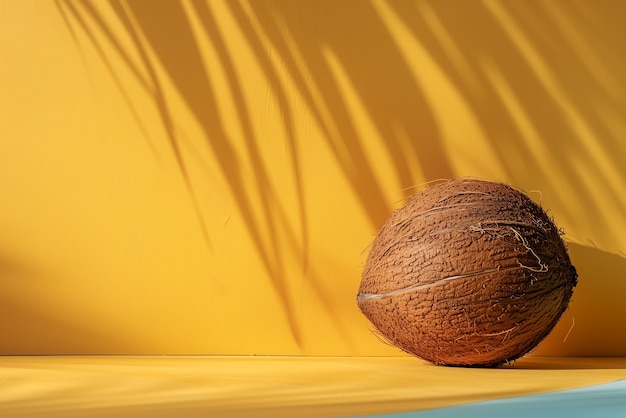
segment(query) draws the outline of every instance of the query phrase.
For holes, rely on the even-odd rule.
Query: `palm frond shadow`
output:
[[[261,38],[250,29],[243,31],[269,74],[273,69],[262,57],[261,39],[267,39],[284,62],[306,104],[325,133],[323,139],[327,142],[344,174],[363,204],[373,226],[379,227],[391,210],[376,171],[376,163],[367,157],[363,141],[356,128],[347,102],[340,94],[341,88],[332,72],[324,52],[329,49],[339,61],[350,79],[380,136],[385,139],[384,145],[393,162],[402,189],[415,184],[407,154],[416,155],[420,160],[420,165],[427,178],[451,177],[451,170],[441,146],[439,133],[430,108],[393,40],[370,4],[359,2],[342,2],[329,10],[310,8],[299,17],[300,7],[296,2],[278,1],[272,3],[257,2],[251,3],[252,14],[262,29]],[[249,25],[249,18],[238,3],[234,2],[229,5],[241,28]],[[272,89],[277,92],[285,89],[273,76]],[[428,147],[428,155],[418,152]],[[398,134],[398,129],[405,132],[406,138]],[[323,24],[324,31],[315,30]],[[314,83],[307,82],[307,78],[313,79]]]
[[[146,127],[127,91],[117,74],[112,63],[104,52],[100,43],[93,35],[93,31],[89,29],[88,24],[83,17],[79,9],[71,2],[62,2],[62,0],[55,0],[55,4],[69,32],[73,42],[80,55],[87,74],[88,73],[93,87],[93,80],[87,64],[84,49],[79,39],[77,32],[74,28],[75,25],[83,31],[89,39],[90,44],[97,52],[112,77],[137,125],[146,139],[146,143],[153,155],[158,159],[159,157],[157,152]],[[141,75],[135,66],[121,47],[116,41],[113,35],[89,3],[83,3],[87,14],[93,16],[96,24],[113,44],[135,76],[138,82],[147,90],[149,90],[149,84]]]
[[[169,143],[208,244],[212,241],[182,150],[182,139],[174,128],[173,116],[163,92],[157,67],[163,70],[201,128],[207,150],[215,159],[288,319],[294,340],[301,346],[302,338],[286,257],[295,257],[302,266],[302,275],[333,317],[339,335],[348,335],[340,314],[335,315],[329,289],[319,284],[309,259],[311,234],[305,178],[315,174],[303,172],[303,148],[297,135],[296,112],[291,101],[293,86],[322,132],[322,137],[373,228],[380,227],[393,208],[385,192],[377,162],[370,157],[329,57],[344,71],[378,137],[393,167],[400,191],[426,180],[455,177],[455,172],[444,145],[440,120],[397,42],[374,2],[350,1],[311,5],[288,0],[224,2],[274,97],[283,117],[289,168],[296,195],[298,223],[292,225],[281,186],[271,177],[271,168],[261,154],[264,141],[253,125],[253,110],[247,106],[240,73],[210,1],[194,0],[186,5],[171,1],[112,0],[108,3],[141,58],[141,70],[114,33],[110,15],[103,16],[92,1],[56,0],[70,30],[84,32],[115,79],[116,70],[99,44],[104,36],[139,83],[155,100]],[[625,147],[595,104],[585,99],[592,94],[616,115],[626,115],[624,96],[611,91],[609,87],[625,88],[615,65],[579,46],[567,34],[567,24],[583,29],[582,38],[594,36],[595,22],[611,18],[591,13],[576,2],[559,3],[558,10],[544,2],[473,3],[462,7],[452,1],[390,2],[385,4],[429,53],[443,74],[464,99],[511,182],[543,179],[545,196],[604,196],[614,210],[625,207],[624,198],[611,192],[611,181],[596,190],[577,166],[585,157],[604,169],[593,178],[626,178]],[[245,153],[238,152],[223,119],[212,76],[212,64],[222,68],[241,130]],[[190,13],[215,50],[220,62],[206,65],[190,20]],[[576,203],[587,213],[603,212],[594,199],[580,198]],[[248,164],[256,173],[254,188],[247,186],[241,169]],[[139,123],[141,119],[119,80],[117,84]],[[271,55],[278,57],[290,79],[288,86]],[[590,138],[602,140],[590,154]],[[583,66],[581,71],[565,71],[572,66]],[[604,81],[595,78],[597,71],[605,73]],[[543,24],[533,24],[536,16]]]
[[[626,68],[626,63],[617,52],[626,36],[624,26],[615,22],[615,16],[624,11],[624,6],[614,2],[599,2],[593,5],[582,2],[499,2],[466,4],[460,7],[454,1],[390,2],[389,6],[410,31],[427,49],[447,78],[463,96],[502,164],[507,170],[507,179],[519,185],[527,183],[543,184],[543,196],[554,196],[558,200],[571,202],[564,209],[578,209],[562,213],[571,225],[578,223],[582,214],[606,213],[616,215],[617,221],[626,226],[623,210],[626,205],[623,194],[617,192],[626,175],[626,145],[609,117],[622,118],[626,115],[625,84],[621,75]],[[615,230],[606,222],[601,233],[617,242]],[[598,51],[595,45],[603,45],[604,49]],[[600,28],[601,22],[610,23]]]

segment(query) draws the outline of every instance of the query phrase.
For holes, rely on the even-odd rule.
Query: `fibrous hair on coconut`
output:
[[[503,183],[472,179],[455,179],[431,187],[410,197],[404,206],[394,212],[381,229],[373,242],[365,264],[357,297],[358,307],[385,339],[406,352],[439,365],[468,366],[496,366],[517,359],[534,349],[552,330],[567,307],[577,281],[577,273],[570,260],[561,232],[543,209],[525,194]]]

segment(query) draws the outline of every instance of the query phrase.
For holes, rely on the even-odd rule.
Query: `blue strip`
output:
[[[626,379],[614,382],[570,390],[480,402],[457,406],[420,411],[372,416],[378,418],[440,418],[475,417],[536,418],[542,417],[551,418],[617,418],[626,417]]]

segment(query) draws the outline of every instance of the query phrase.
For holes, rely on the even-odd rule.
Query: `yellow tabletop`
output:
[[[351,416],[420,410],[486,400],[561,390],[626,379],[626,358],[525,358],[512,365],[494,369],[438,367],[410,357],[212,356],[149,356],[49,357],[0,357],[0,415],[14,417],[132,417],[266,416],[270,417]]]

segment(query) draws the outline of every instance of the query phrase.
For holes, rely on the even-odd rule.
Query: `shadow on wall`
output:
[[[592,3],[583,1],[493,1],[460,3],[445,1],[389,2],[390,6],[416,39],[424,45],[447,78],[461,95],[499,159],[509,181],[520,187],[541,184],[543,194],[562,204],[560,216],[570,225],[580,226],[582,219],[595,218],[593,225],[580,228],[582,236],[605,236],[604,245],[612,252],[619,252],[621,228],[615,228],[615,222],[626,228],[624,193],[618,193],[626,176],[626,143],[623,139],[626,113],[626,84],[622,75],[626,70],[626,58],[618,51],[626,37],[626,29],[619,19],[626,11],[625,3],[605,0]]]
[[[200,223],[204,225],[185,161],[182,140],[175,131],[172,112],[167,103],[157,67],[164,70],[202,128],[207,150],[215,156],[222,176],[228,184],[244,222],[286,311],[296,342],[299,338],[287,284],[287,270],[281,249],[276,247],[278,231],[288,230],[295,254],[307,269],[309,248],[309,229],[302,169],[303,152],[295,136],[296,113],[292,106],[291,94],[275,62],[269,58],[270,51],[280,57],[305,104],[324,133],[324,137],[346,179],[356,193],[373,228],[379,228],[392,210],[391,202],[386,200],[374,161],[369,160],[345,98],[340,95],[341,88],[331,70],[325,50],[329,50],[340,62],[376,128],[384,138],[388,153],[393,160],[402,188],[413,186],[416,181],[412,160],[417,157],[424,175],[430,179],[449,178],[453,175],[441,146],[438,130],[429,107],[387,29],[370,4],[361,2],[345,2],[318,8],[290,1],[253,3],[246,8],[238,2],[225,2],[236,22],[280,107],[284,122],[291,173],[296,186],[300,222],[296,230],[289,222],[284,207],[284,187],[271,181],[269,164],[262,157],[263,138],[258,137],[252,123],[254,109],[246,107],[240,72],[236,72],[233,56],[238,52],[229,50],[209,2],[192,0],[186,8],[180,2],[131,0],[108,2],[118,21],[110,23],[95,3],[57,0],[58,8],[72,33],[84,32],[112,74],[132,110],[133,105],[108,56],[103,52],[102,39],[111,44],[142,86],[152,95],[184,182],[195,204]],[[243,133],[244,152],[238,152],[224,125],[211,78],[212,68],[206,68],[188,14],[194,15],[219,56],[219,63],[227,77],[228,89],[236,106],[237,119]],[[121,23],[141,59],[141,67],[137,66],[112,28]],[[250,166],[256,174],[256,188],[252,190],[243,183],[242,165]],[[315,283],[310,283],[322,301],[328,300],[323,289]],[[263,240],[263,231],[267,229],[271,239]],[[253,27],[251,20],[260,23],[260,27]],[[205,231],[210,245],[210,231]]]
[[[623,25],[619,20],[626,10],[622,2],[533,1],[521,2],[468,2],[461,5],[457,1],[375,2],[353,1],[303,3],[289,0],[224,2],[279,105],[283,120],[289,168],[295,192],[288,192],[270,176],[271,167],[262,155],[263,140],[253,127],[254,110],[246,104],[241,72],[235,67],[235,51],[229,49],[211,2],[195,0],[185,4],[176,1],[112,0],[106,3],[114,14],[101,14],[102,2],[55,0],[72,34],[84,33],[113,76],[141,125],[141,119],[103,48],[105,41],[114,49],[142,87],[153,96],[183,181],[196,205],[197,216],[210,244],[211,238],[188,173],[181,137],[175,131],[172,111],[166,101],[159,69],[164,71],[203,131],[206,150],[214,155],[273,286],[282,301],[295,338],[299,339],[293,304],[288,288],[285,255],[273,238],[286,230],[296,258],[307,268],[310,248],[306,190],[302,179],[313,174],[302,172],[304,151],[296,136],[297,113],[293,106],[292,93],[273,55],[277,57],[319,128],[340,169],[360,201],[373,229],[380,227],[393,208],[387,200],[376,161],[372,161],[337,76],[337,67],[344,73],[370,123],[384,141],[384,150],[393,163],[400,186],[407,189],[419,182],[470,174],[456,172],[446,151],[440,121],[455,123],[454,115],[436,114],[386,19],[381,16],[381,8],[388,11],[427,52],[444,78],[456,89],[504,170],[506,179],[520,187],[541,183],[544,195],[568,202],[569,212],[563,214],[572,225],[585,216],[599,222],[593,227],[610,242],[618,242],[622,230],[599,219],[600,212],[622,223],[626,197],[616,195],[626,175],[626,145],[620,139],[624,132],[626,63],[615,39],[626,39]],[[214,87],[213,66],[219,66],[226,75],[227,85],[243,135],[244,152],[239,151],[225,126]],[[214,47],[220,62],[207,64],[203,59],[196,36],[204,36]],[[286,193],[297,193],[299,223],[291,225],[285,209]],[[113,28],[123,27],[141,59],[138,65]],[[241,166],[251,167],[256,174],[256,188],[245,186]],[[311,283],[323,302],[328,290]],[[190,16],[201,25],[202,35],[192,29]]]
[[[626,258],[604,252],[600,250],[575,244],[568,244],[570,257],[579,274],[579,281],[572,298],[569,309],[565,312],[559,323],[550,335],[532,355],[537,356],[623,356],[626,351],[626,334],[623,327],[626,322],[626,311],[624,307],[624,295],[626,295]]]
[[[106,340],[114,351],[120,340],[116,335],[104,335],[99,331],[72,323],[71,316],[64,315],[66,307],[47,300],[48,303],[39,305],[35,308],[27,303],[22,303],[25,299],[39,293],[40,289],[33,288],[37,282],[36,277],[41,276],[40,272],[33,271],[32,267],[12,259],[0,253],[0,334],[2,338],[1,355],[42,355],[42,347],[46,347],[44,354],[99,354],[103,351],[96,351],[91,341],[96,340]]]
[[[626,4],[605,0],[592,3],[579,1],[473,2],[461,5],[456,1],[378,2],[353,1],[306,4],[287,0],[228,2],[224,4],[236,22],[281,109],[299,208],[301,253],[307,251],[306,191],[303,187],[302,150],[294,135],[296,118],[291,92],[272,55],[278,56],[318,125],[344,174],[358,197],[374,228],[381,226],[393,207],[386,201],[377,166],[369,157],[332,63],[336,62],[348,78],[370,120],[384,142],[402,188],[409,188],[418,182],[458,176],[449,162],[438,123],[455,123],[454,115],[435,115],[389,23],[379,12],[389,9],[435,62],[438,70],[456,89],[499,161],[492,162],[505,169],[504,178],[520,187],[541,184],[543,195],[570,202],[562,216],[572,225],[582,216],[601,213],[620,216],[626,201],[616,193],[626,175],[626,144],[621,140],[626,112],[625,83],[626,59],[619,53],[626,31],[618,19],[626,10]],[[280,187],[271,181],[269,164],[260,156],[263,140],[256,135],[252,120],[257,109],[246,107],[241,79],[233,58],[238,52],[230,50],[209,2],[193,0],[187,8],[178,2],[133,0],[108,2],[134,42],[145,68],[138,68],[113,30],[113,26],[92,2],[57,0],[69,26],[82,28],[97,47],[100,32],[111,42],[143,86],[153,94],[189,192],[194,196],[181,147],[156,69],[163,67],[204,131],[207,150],[218,157],[219,168],[233,193],[252,238],[263,248],[257,224],[265,224],[273,231],[287,224]],[[245,153],[238,152],[225,128],[211,78],[215,64],[227,74],[228,86],[244,136]],[[205,35],[217,51],[220,63],[205,64],[188,15],[200,21]],[[257,192],[245,189],[239,167],[250,164],[257,174]],[[615,236],[615,229],[602,222],[598,235]],[[261,211],[254,211],[254,199],[262,200]],[[154,51],[158,61],[152,60],[147,51]],[[265,264],[273,264],[265,250]],[[415,176],[417,164],[424,177]]]

